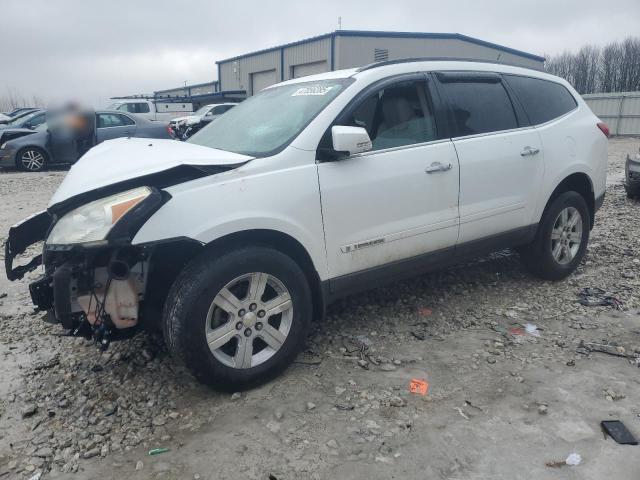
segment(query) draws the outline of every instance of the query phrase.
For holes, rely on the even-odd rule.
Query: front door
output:
[[[318,166],[329,275],[334,279],[332,286],[356,277],[348,275],[357,272],[370,276],[366,279],[376,282],[388,275],[403,274],[415,267],[407,259],[428,260],[427,253],[434,253],[433,258],[449,253],[456,241],[458,233],[458,162],[453,144],[436,125],[433,103],[425,75],[413,75],[367,89],[337,120],[334,124],[364,127],[370,135],[373,147],[371,151],[332,161],[321,162]]]
[[[461,246],[477,240],[493,237],[499,239],[501,234],[508,234],[507,242],[517,243],[520,235],[525,238],[529,232],[527,228],[535,223],[534,215],[539,189],[544,173],[543,153],[540,139],[536,130],[528,125],[528,120],[498,74],[481,72],[451,72],[437,74],[439,88],[449,103],[452,118],[458,129],[453,139],[460,165],[460,229],[459,242]]]

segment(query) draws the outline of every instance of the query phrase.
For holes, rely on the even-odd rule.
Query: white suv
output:
[[[322,317],[325,306],[337,297],[505,247],[516,247],[529,270],[543,278],[556,281],[569,275],[583,259],[595,213],[604,200],[608,131],[566,81],[538,71],[473,61],[418,60],[385,63],[302,78],[275,85],[235,107],[185,143],[134,138],[109,141],[93,148],[72,168],[45,211],[12,228],[6,247],[7,275],[14,280],[41,263],[37,256],[29,264],[13,268],[13,259],[30,244],[46,238],[43,255],[44,275],[30,286],[33,302],[53,320],[78,335],[91,336],[106,346],[111,340],[126,337],[143,327],[161,329],[171,352],[182,359],[200,380],[220,388],[244,388],[268,380],[288,365],[300,350],[312,319]]]

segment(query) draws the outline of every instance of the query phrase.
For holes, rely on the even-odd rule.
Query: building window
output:
[[[388,49],[381,49],[375,48],[374,51],[374,61],[377,62],[387,61],[389,58],[389,53]]]

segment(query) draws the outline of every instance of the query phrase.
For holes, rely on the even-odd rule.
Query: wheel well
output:
[[[205,251],[217,254],[242,246],[251,245],[258,245],[271,247],[291,257],[302,269],[310,285],[313,301],[314,320],[320,321],[325,315],[325,301],[319,276],[307,251],[299,242],[292,237],[281,232],[269,230],[248,230],[227,235],[215,240],[204,246],[192,240],[184,239],[155,246],[152,256],[147,289],[151,293],[146,303],[149,310],[146,316],[150,318],[159,318],[159,311],[163,305],[169,290],[179,273],[189,262]],[[148,324],[153,327],[153,320]],[[156,263],[155,258],[159,259]]]
[[[319,276],[309,254],[302,244],[289,235],[275,230],[256,229],[237,232],[217,239],[206,245],[206,250],[225,251],[243,245],[259,245],[271,247],[292,258],[302,269],[309,283],[313,301],[314,320],[319,321],[324,318],[326,305]]]
[[[575,191],[581,195],[585,200],[589,209],[590,217],[590,225],[593,229],[595,212],[595,198],[593,190],[593,186],[590,178],[584,173],[574,173],[565,178],[555,189],[551,195],[544,210],[561,194],[568,191]]]

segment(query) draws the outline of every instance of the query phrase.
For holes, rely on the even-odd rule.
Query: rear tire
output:
[[[305,275],[301,269],[290,257],[269,247],[247,246],[218,256],[210,252],[194,259],[180,274],[172,286],[165,305],[163,319],[163,333],[170,352],[185,363],[198,380],[217,389],[235,391],[252,387],[267,382],[286,368],[303,347],[312,317],[312,297]]]
[[[570,191],[561,194],[547,206],[532,243],[519,250],[523,262],[529,271],[540,278],[547,280],[560,280],[568,276],[575,270],[582,260],[586,251],[591,226],[589,210],[585,200],[578,192]]]
[[[43,170],[48,161],[48,156],[46,152],[37,147],[25,147],[18,152],[16,156],[16,165],[19,170],[33,172],[38,172]]]

